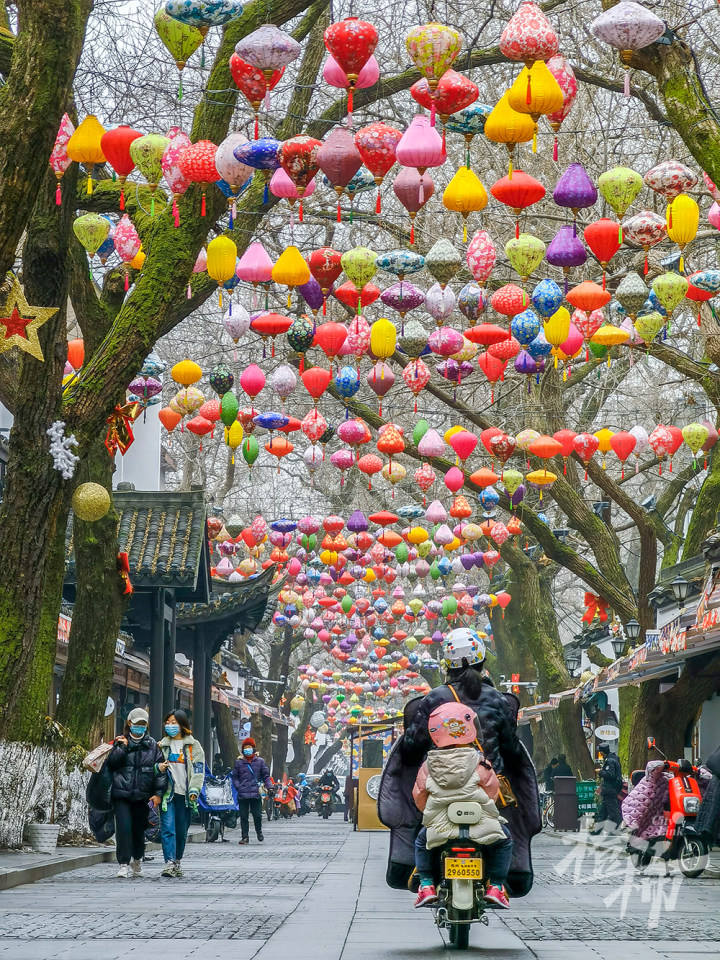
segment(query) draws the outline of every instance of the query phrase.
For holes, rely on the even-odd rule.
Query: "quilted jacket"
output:
[[[663,812],[669,800],[668,782],[663,770],[664,762],[660,760],[651,760],[646,766],[645,775],[628,794],[622,805],[622,815],[625,822],[638,839],[646,840],[665,835],[667,825]]]

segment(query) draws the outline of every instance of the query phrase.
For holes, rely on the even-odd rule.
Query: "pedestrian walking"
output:
[[[550,762],[545,768],[543,774],[545,789],[546,793],[552,793],[554,789],[554,779],[555,773],[558,763],[558,757],[553,757]]]
[[[599,744],[598,751],[603,763],[598,773],[600,780],[600,805],[596,821],[597,827],[591,832],[596,835],[600,833],[605,829],[617,829],[622,821],[618,795],[623,785],[621,765],[616,755],[611,752],[608,744]],[[614,824],[613,828],[609,828],[608,824]]]
[[[571,777],[575,776],[570,766],[567,762],[565,754],[559,754],[557,761],[557,765],[554,770],[553,775],[553,782],[555,777]]]
[[[157,743],[148,733],[148,712],[141,708],[134,708],[128,716],[122,736],[116,738],[106,762],[112,773],[111,795],[115,816],[116,856],[119,867],[117,877],[124,878],[142,876],[142,862],[145,850],[145,831],[148,825],[148,802],[152,801],[155,807],[159,805],[168,785],[168,774],[159,768],[164,758]]]
[[[192,811],[197,809],[197,799],[203,786],[205,771],[205,758],[202,746],[192,735],[188,716],[184,710],[178,709],[169,713],[164,720],[165,737],[158,743],[165,761],[160,764],[160,770],[169,772],[168,785],[162,799],[161,814],[161,841],[165,865],[161,876],[176,878],[183,876],[181,863],[186,843]]]
[[[264,783],[268,790],[272,787],[273,783],[265,760],[257,754],[255,741],[251,736],[242,741],[242,752],[235,762],[231,775],[237,794],[242,837],[239,843],[243,845],[249,843],[249,818],[252,813],[256,835],[259,842],[264,840],[262,829],[262,801],[260,795],[260,784]]]
[[[347,822],[352,818],[354,794],[354,779],[351,771],[345,778],[344,791],[344,821]]]

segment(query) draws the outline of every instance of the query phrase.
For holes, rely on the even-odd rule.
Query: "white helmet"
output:
[[[463,627],[454,629],[447,633],[443,641],[443,657],[446,668],[457,668],[482,663],[486,655],[485,646],[480,634],[474,629]]]

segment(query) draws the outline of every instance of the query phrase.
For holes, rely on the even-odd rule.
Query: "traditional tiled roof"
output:
[[[177,590],[179,599],[184,593],[190,599],[205,599],[209,594],[209,564],[207,547],[206,508],[202,491],[182,492],[152,492],[131,490],[113,492],[114,505],[120,517],[118,529],[119,550],[128,553],[131,581],[135,589],[169,588]],[[76,573],[73,545],[73,526],[71,515],[66,538],[66,580],[75,582]]]
[[[273,565],[255,575],[237,583],[229,583],[214,577],[211,582],[212,593],[208,603],[182,603],[178,605],[177,613],[178,623],[184,625],[237,615],[251,629],[255,629],[265,616],[268,605],[273,604],[286,579],[283,575],[273,582],[278,569]]]

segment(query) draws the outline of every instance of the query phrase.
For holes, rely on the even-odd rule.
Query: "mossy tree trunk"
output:
[[[226,704],[213,701],[212,708],[216,722],[215,727],[223,763],[228,767],[232,767],[240,752],[239,746],[234,731],[230,709]],[[213,765],[213,757],[206,757],[206,764],[211,770]]]
[[[310,696],[308,696],[305,703],[303,713],[297,726],[291,737],[293,748],[293,758],[288,769],[289,776],[294,777],[299,773],[307,770],[309,764],[311,752],[311,744],[305,742],[305,736],[309,726],[310,718],[316,707]]]

